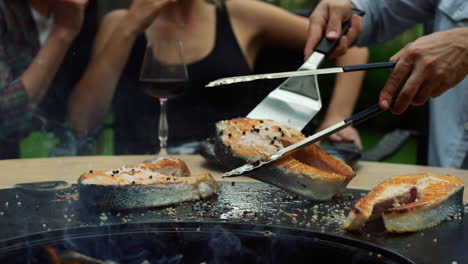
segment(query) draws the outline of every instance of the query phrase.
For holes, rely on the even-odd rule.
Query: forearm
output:
[[[364,71],[359,71],[355,72],[343,73],[337,75],[336,78],[333,92],[326,114],[325,118],[340,119],[346,118],[352,115],[356,101],[357,101],[365,73]],[[352,48],[344,55],[338,58],[336,63],[339,65],[344,65],[363,64],[368,62],[368,52],[367,48]]]
[[[363,31],[357,40],[356,44],[359,46],[366,46],[377,43],[381,43],[391,39],[415,25],[429,21],[433,19],[437,0],[350,0],[357,8],[367,12],[363,17]]]
[[[54,29],[40,50],[26,70],[21,75],[20,79],[24,86],[28,94],[30,103],[39,104],[47,91],[50,84],[54,78],[72,41],[72,37],[68,36],[64,31]]]
[[[101,49],[94,55],[83,76],[73,90],[69,100],[69,117],[72,128],[80,132],[87,132],[91,131],[101,123],[109,110],[120,76],[126,64],[134,42],[136,38],[136,33],[125,26],[125,23],[121,23],[113,32],[111,36]]]

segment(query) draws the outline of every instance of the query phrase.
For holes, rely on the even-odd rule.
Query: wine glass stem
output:
[[[163,154],[167,154],[167,150],[166,149],[167,145],[168,133],[168,126],[166,108],[167,98],[161,98],[159,99],[160,103],[160,110],[159,125],[158,136],[160,144],[160,153]]]

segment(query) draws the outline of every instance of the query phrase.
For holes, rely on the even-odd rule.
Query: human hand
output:
[[[463,27],[434,33],[422,37],[407,45],[390,59],[392,61],[398,61],[380,94],[379,103],[382,109],[388,109],[395,114],[401,114],[411,105],[419,106],[425,104],[429,97],[435,98],[464,79],[468,73],[468,27]],[[407,81],[395,99],[394,105],[390,107],[393,95],[394,97],[401,84],[407,77]]]
[[[172,2],[173,4],[177,0],[133,0],[131,5],[128,10],[127,17],[129,19],[125,20],[133,24],[137,32],[141,32],[145,30],[148,26],[152,24],[158,13],[161,9],[163,7],[167,4]]]
[[[323,36],[324,32],[326,33],[326,38],[330,40],[335,40],[340,39],[338,44],[335,50],[330,57],[333,58],[344,54],[349,46],[354,42],[362,31],[362,18],[357,15],[352,15],[352,3],[348,0],[322,0],[314,10],[309,19],[309,30],[308,39],[304,51],[304,57],[307,58],[311,55],[315,47],[316,47]],[[340,37],[342,24],[345,21],[349,20],[351,18],[351,25],[346,35]]]
[[[70,41],[76,37],[80,31],[84,20],[84,15],[88,0],[51,0],[49,2],[51,6],[51,11],[54,18],[54,28],[55,32],[59,31],[65,35]]]
[[[362,144],[359,133],[357,129],[351,126],[349,126],[329,136],[328,139],[332,142],[349,142],[353,143],[359,147],[361,150],[362,148]],[[346,117],[341,117],[343,118],[337,117],[326,117],[319,128],[318,131],[320,131],[346,119]]]

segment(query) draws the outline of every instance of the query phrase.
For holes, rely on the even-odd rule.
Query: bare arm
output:
[[[337,75],[333,92],[324,120],[319,129],[319,130],[324,129],[341,121],[349,117],[353,114],[354,107],[359,95],[362,83],[365,73],[364,71],[357,71],[359,72],[342,73]],[[337,58],[337,64],[342,65],[363,64],[368,62],[368,48],[352,48],[344,55]],[[344,141],[353,142],[360,147],[362,146],[358,131],[352,127],[348,127],[330,136],[330,140],[335,141]]]
[[[102,122],[110,107],[115,90],[121,74],[130,53],[136,37],[143,32],[146,27],[151,24],[160,8],[171,0],[139,0],[133,2],[129,10],[120,10],[109,13],[104,19],[95,40],[91,61],[82,78],[74,88],[69,100],[69,115],[71,127],[78,132],[90,132]]]

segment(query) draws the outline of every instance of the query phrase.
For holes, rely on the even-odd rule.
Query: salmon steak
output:
[[[329,200],[337,193],[343,192],[355,174],[351,167],[323,151],[318,145],[312,144],[301,149],[291,155],[282,158],[270,164],[261,167],[245,175],[263,182],[269,183],[292,193],[308,199],[319,200]],[[216,124],[216,134],[214,145],[215,158],[229,170],[243,165],[247,162],[252,163],[266,159],[279,150],[306,138],[301,132],[272,120],[262,119],[239,118],[226,121],[221,121]]]
[[[371,192],[361,198],[350,212],[344,224],[344,229],[351,231],[359,231],[365,226],[367,222],[377,219],[381,217],[387,231],[396,233],[413,232],[435,226],[443,221],[459,214],[463,213],[463,191],[464,187],[463,183],[460,179],[447,175],[443,175],[428,173],[423,174],[417,174],[403,175],[391,178],[373,188]]]
[[[217,193],[219,186],[210,174],[191,175],[189,170],[185,162],[179,159],[162,158],[154,163],[145,163],[133,166],[125,167],[109,171],[91,171],[80,176],[78,180],[78,185],[80,200],[86,204],[93,206],[114,209],[128,209],[152,207],[164,206],[203,199]]]

